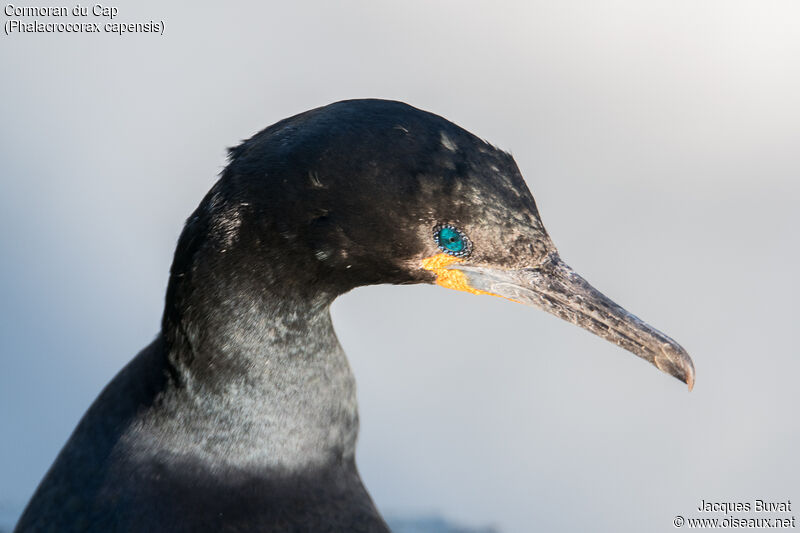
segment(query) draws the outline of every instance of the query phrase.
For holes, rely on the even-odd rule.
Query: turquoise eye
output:
[[[441,246],[452,252],[460,252],[464,247],[464,242],[463,238],[459,232],[453,228],[449,227],[444,227],[439,231],[438,240]]]
[[[434,229],[434,238],[440,249],[444,252],[457,257],[466,257],[471,254],[472,245],[467,236],[461,231],[451,224],[439,224]]]

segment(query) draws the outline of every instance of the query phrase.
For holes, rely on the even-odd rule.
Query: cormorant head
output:
[[[432,283],[477,294],[488,294],[539,307],[617,344],[643,358],[693,387],[694,369],[688,354],[675,342],[610,301],[562,262],[542,223],[534,201],[512,157],[443,118],[394,101],[353,100],[333,104],[278,122],[231,150],[229,166],[204,203],[210,215],[209,232],[218,231],[226,245],[261,252],[275,279],[338,295],[357,286],[381,283]]]

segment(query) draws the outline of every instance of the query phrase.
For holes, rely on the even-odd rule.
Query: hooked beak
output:
[[[505,270],[470,265],[459,261],[451,264],[445,268],[462,272],[470,289],[504,297],[523,304],[535,306],[583,328],[647,360],[663,371],[686,383],[691,392],[694,384],[694,365],[687,352],[674,340],[647,324],[606,297],[564,263],[556,253],[551,253],[539,267]]]

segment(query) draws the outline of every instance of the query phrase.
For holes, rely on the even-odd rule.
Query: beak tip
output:
[[[686,379],[686,383],[688,386],[688,391],[690,392],[693,390],[695,378],[694,380],[694,369],[692,368],[690,372],[687,373]]]
[[[680,355],[681,355],[678,366],[683,375],[683,381],[687,384],[689,393],[693,390],[695,379],[695,371],[693,363],[690,357],[685,351],[681,350]]]
[[[655,357],[654,362],[659,369],[685,382],[690,393],[693,389],[695,380],[695,370],[692,360],[686,351],[681,347],[675,343],[671,345],[662,346],[661,355]]]

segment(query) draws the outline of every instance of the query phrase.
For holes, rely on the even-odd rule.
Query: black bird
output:
[[[115,377],[90,407],[33,496],[14,531],[165,532],[382,532],[389,531],[362,483],[354,461],[358,422],[354,379],[332,326],[328,307],[337,296],[362,285],[432,283],[480,294],[491,294],[544,309],[625,348],[693,387],[694,369],[688,354],[673,340],[639,320],[594,289],[560,260],[513,158],[443,118],[396,101],[351,100],[308,111],[272,125],[230,151],[228,166],[184,226],[171,267],[161,333]]]

